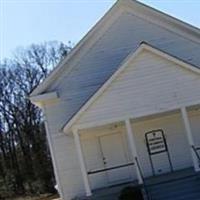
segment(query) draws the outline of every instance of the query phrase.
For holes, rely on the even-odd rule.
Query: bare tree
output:
[[[66,45],[60,42],[50,42],[37,45],[32,45],[26,49],[21,49],[15,54],[14,58],[2,61],[0,65],[0,146],[0,189],[2,188],[10,194],[15,194],[51,192],[53,191],[53,183],[54,181],[52,167],[44,128],[43,119],[40,110],[33,105],[27,97],[48,74],[63,57],[67,55],[71,48],[70,45]],[[1,186],[1,182],[3,182],[2,187]]]

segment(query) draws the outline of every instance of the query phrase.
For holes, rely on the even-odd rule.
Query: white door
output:
[[[115,167],[118,166],[123,165],[128,163],[127,153],[125,149],[125,146],[123,142],[123,138],[121,133],[117,133],[113,134],[101,136],[100,137],[100,143],[102,154],[102,158],[104,163],[104,167],[107,168]],[[106,171],[108,182],[110,184],[118,182],[124,182],[130,179],[131,178],[130,173],[130,166],[128,167],[119,168],[115,169]]]

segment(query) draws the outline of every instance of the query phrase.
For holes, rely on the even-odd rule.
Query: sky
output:
[[[117,0],[0,0],[0,60],[7,57],[12,57],[15,50],[19,47],[25,47],[33,43],[41,43],[45,41],[52,41],[56,40],[66,43],[70,41],[75,45],[105,13],[114,3]],[[189,23],[200,28],[200,0],[139,0],[142,2]]]

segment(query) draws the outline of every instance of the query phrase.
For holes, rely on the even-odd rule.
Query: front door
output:
[[[115,133],[113,134],[101,136],[99,138],[102,156],[102,158],[104,165],[105,169],[106,169],[118,166],[123,165],[128,163],[127,153],[123,140],[123,138],[121,133]],[[121,167],[123,168],[119,168],[106,171],[107,178],[108,182],[108,184],[111,184],[120,182],[124,182],[130,179],[131,178],[130,173],[130,167]]]

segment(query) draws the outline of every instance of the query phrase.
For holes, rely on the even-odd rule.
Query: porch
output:
[[[185,200],[189,200],[187,199],[196,200],[200,198],[200,189],[199,191],[200,184],[200,180],[199,173],[196,173],[193,168],[189,168],[187,169],[181,170],[171,173],[169,173],[155,177],[153,177],[145,179],[146,186],[145,184],[145,186],[148,193],[148,197],[146,194],[144,188],[142,190],[146,200],[169,200],[173,199],[180,200],[178,199]],[[137,186],[137,184],[135,183],[124,183],[126,184],[122,184],[115,186],[113,186],[97,190],[94,191],[92,197],[83,198],[82,200],[118,200],[118,198],[122,189],[129,186]]]
[[[108,194],[111,191],[117,194],[121,188],[127,184],[148,186],[155,182],[161,182],[169,176],[174,180],[178,175],[185,176],[186,169],[190,168],[194,169],[193,172],[199,172],[199,160],[198,147],[200,143],[200,137],[198,134],[200,115],[199,106],[191,106],[186,109],[185,107],[165,112],[157,113],[136,118],[125,118],[125,120],[119,120],[100,123],[89,125],[79,125],[74,127],[73,132],[80,163],[86,194],[86,196],[94,196],[104,191]]]

